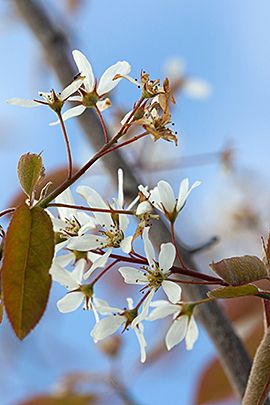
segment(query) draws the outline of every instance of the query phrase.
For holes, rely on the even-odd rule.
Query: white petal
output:
[[[159,210],[163,212],[163,208],[161,202],[161,198],[159,192],[158,187],[155,187],[154,189],[150,191],[149,196],[149,200],[152,205]]]
[[[90,63],[87,59],[83,53],[75,49],[72,53],[74,59],[79,71],[83,77],[84,75],[85,77],[84,82],[85,88],[87,92],[92,92],[94,89],[95,84],[95,80],[91,64]]]
[[[65,267],[73,261],[75,257],[73,253],[71,252],[69,253],[55,257],[54,262],[58,265],[62,267]]]
[[[54,263],[53,262],[52,268],[51,266],[50,273],[51,275],[53,280],[59,283],[65,287],[70,290],[76,289],[79,287],[77,282],[73,279],[71,272],[70,272],[65,269]]]
[[[64,228],[65,230],[66,224],[67,226],[66,222],[58,218],[55,218],[51,216],[52,224],[53,224],[53,228],[54,232],[59,232],[63,230]]]
[[[187,178],[181,182],[179,192],[177,204],[177,211],[179,212],[183,207],[189,195],[194,188],[198,187],[201,183],[200,181],[195,181],[189,190],[188,189],[189,182]]]
[[[167,333],[165,340],[166,344],[168,350],[171,350],[174,346],[182,341],[185,337],[187,331],[188,321],[188,315],[184,315],[179,318],[178,318],[174,321],[173,322]]]
[[[143,326],[144,325],[140,324],[134,328],[134,331],[138,340],[140,347],[141,356],[140,357],[141,362],[144,363],[146,359],[146,353],[145,349],[147,345],[147,344],[144,337],[143,332]]]
[[[130,67],[129,63],[125,61],[120,61],[115,64],[111,66],[105,71],[101,77],[97,88],[97,92],[100,96],[105,94],[111,91],[118,83],[121,79],[121,78],[114,80],[113,79],[117,74],[124,75],[128,74],[129,73],[131,68]]]
[[[179,302],[181,298],[181,294],[182,290],[180,286],[174,282],[166,280],[165,279],[162,283],[162,287],[169,300],[174,304]]]
[[[9,104],[15,105],[28,108],[38,107],[42,105],[42,104],[37,102],[33,100],[30,100],[18,98],[10,98],[12,99],[8,99],[7,102]]]
[[[70,188],[68,188],[58,196],[55,198],[55,202],[58,203],[62,203],[67,204],[74,205],[74,200],[72,196]],[[77,210],[75,209],[68,208],[62,207],[57,207],[59,214],[61,220],[64,221],[67,219],[73,219],[75,216],[76,218]]]
[[[80,259],[76,264],[74,269],[71,274],[73,279],[79,284],[81,284],[83,277],[83,275],[85,267],[85,259]]]
[[[142,201],[144,202],[141,202],[138,206],[136,210],[136,215],[141,215],[146,213],[150,213],[152,212],[152,208],[151,204],[147,201]]]
[[[69,293],[57,302],[57,306],[59,311],[63,313],[66,313],[71,312],[77,309],[81,304],[84,298],[84,294],[81,292],[71,292]]]
[[[172,304],[167,301],[163,300],[160,300],[161,303],[152,310],[154,311],[151,312],[147,318],[147,320],[153,321],[159,319],[161,319],[180,311],[180,307],[177,305]],[[154,302],[150,305],[153,306]]]
[[[82,105],[78,105],[65,111],[62,116],[64,122],[65,121],[69,119],[80,115],[85,111],[86,107]],[[54,122],[52,122],[48,125],[53,126],[57,125],[61,122],[58,120]]]
[[[113,316],[113,315],[102,319],[97,323],[96,324],[91,332],[91,336],[92,336],[94,340],[98,341],[103,339],[111,335],[116,332],[119,327],[125,322],[125,317],[118,315]]]
[[[160,270],[164,273],[166,273],[170,270],[174,263],[176,254],[175,246],[170,242],[168,243],[162,244],[161,247],[159,257],[159,266]]]
[[[87,186],[79,186],[76,191],[80,195],[84,198],[85,198],[90,207],[93,208],[109,209],[108,205],[107,205],[103,199],[97,191]],[[111,225],[114,225],[110,213],[95,212],[93,215],[94,215],[100,225],[104,226],[104,224],[107,229],[109,229]]]
[[[95,258],[92,265],[88,271],[84,274],[84,278],[85,280],[93,273],[95,269],[104,267],[107,263],[109,257],[112,251],[112,248],[109,248],[106,253],[102,255],[97,255],[93,253],[89,252],[88,254],[88,258],[92,261],[91,257],[93,258],[95,257],[91,255],[99,256],[97,257],[99,258]]]
[[[73,82],[63,89],[63,90],[60,95],[61,99],[62,100],[64,101],[65,100],[78,90],[82,84],[84,80],[85,79],[80,77],[76,79]]]
[[[150,305],[155,293],[155,289],[151,289],[151,290],[147,297],[144,301],[142,305],[142,309],[138,316],[132,321],[132,326],[134,327],[147,318]]]
[[[123,277],[125,282],[128,284],[134,284],[143,285],[148,283],[148,279],[147,278],[143,273],[142,271],[132,267],[126,267],[128,266],[124,267],[120,267],[118,270]]]
[[[132,248],[132,244],[133,236],[130,236],[125,238],[121,241],[120,246],[120,247],[124,253],[128,253],[127,254],[131,252]]]
[[[198,328],[194,318],[195,317],[191,316],[187,329],[186,338],[185,337],[186,345],[186,349],[188,350],[192,350],[194,344],[198,338],[199,334]]]
[[[103,100],[101,100],[97,101],[96,105],[100,112],[104,111],[105,110],[111,106],[112,105],[111,101],[108,97]]]
[[[143,231],[142,236],[144,243],[144,248],[147,259],[150,266],[153,267],[155,266],[154,260],[155,256],[154,248],[149,238],[149,233],[150,227],[146,227]]]
[[[119,214],[119,227],[124,233],[127,228],[129,223],[129,221],[128,216],[124,214]]]
[[[173,212],[176,204],[176,200],[174,194],[174,193],[169,183],[166,182],[162,180],[158,182],[158,189],[160,197],[161,202],[164,207],[166,210],[166,211],[170,213]]]
[[[68,101],[71,101],[83,103],[82,102],[83,99],[82,96],[78,96],[80,95],[76,96],[69,97]]]
[[[93,250],[99,248],[106,247],[106,238],[100,236],[87,234],[83,234],[85,235],[70,238],[69,241],[68,248],[72,250],[84,251]]]
[[[122,312],[122,309],[115,307],[110,306],[107,301],[97,298],[94,297],[94,304],[98,312],[102,314],[103,315],[113,314],[117,313]]]

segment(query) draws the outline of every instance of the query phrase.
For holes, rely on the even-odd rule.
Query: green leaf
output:
[[[41,156],[37,154],[27,153],[20,157],[17,170],[20,183],[23,190],[30,198],[35,190],[35,188],[40,179],[44,174],[43,162]]]
[[[259,292],[258,288],[255,285],[249,284],[245,285],[239,286],[228,286],[215,289],[208,292],[207,295],[210,297],[223,299],[230,298],[234,298],[238,297],[249,296],[249,295],[254,296]]]
[[[246,255],[241,257],[231,257],[209,265],[215,273],[219,275],[225,281],[232,285],[240,285],[247,284],[251,282],[267,278],[269,277],[267,269],[263,262],[258,257]]]
[[[49,271],[52,261],[54,253],[54,236],[52,224],[50,217],[42,208],[36,207],[31,208],[24,203],[16,209],[7,231],[4,247],[4,253],[2,271],[2,280],[4,304],[7,314],[15,333],[19,339],[23,339],[35,326],[39,321],[43,314],[47,304],[51,283],[51,278]]]

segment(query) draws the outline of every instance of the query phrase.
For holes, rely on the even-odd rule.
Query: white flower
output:
[[[180,301],[181,297],[181,287],[174,282],[166,280],[170,273],[170,270],[175,260],[176,253],[174,245],[170,242],[161,245],[158,261],[155,260],[154,249],[148,235],[149,233],[149,226],[143,230],[142,236],[144,243],[144,248],[149,266],[143,266],[141,270],[126,266],[118,269],[127,284],[145,285],[154,291],[155,291],[162,287],[165,293],[171,302],[176,303]]]
[[[151,303],[150,305],[155,308],[146,319],[151,321],[163,318],[168,316],[174,314],[174,319],[166,335],[165,341],[167,349],[170,350],[184,339],[185,339],[186,347],[187,350],[192,350],[194,344],[198,338],[198,329],[193,315],[187,311],[184,310],[185,306],[183,305],[174,305],[167,301],[163,300],[159,300]]]
[[[145,349],[147,345],[143,334],[144,328],[141,322],[147,317],[149,305],[152,298],[149,293],[143,304],[141,314],[138,315],[138,311],[137,308],[133,306],[133,301],[131,298],[127,298],[128,308],[124,310],[119,308],[114,307],[110,307],[106,301],[103,301],[103,305],[99,303],[97,307],[98,312],[102,314],[107,316],[99,321],[94,327],[91,334],[95,342],[101,340],[113,334],[123,325],[125,331],[129,326],[135,333],[139,343],[141,352],[141,362],[145,362],[146,356]]]
[[[85,251],[108,248],[108,252],[99,258],[98,268],[104,266],[113,248],[121,248],[124,253],[129,253],[132,248],[132,236],[125,237],[125,232],[129,223],[128,217],[124,214],[114,214],[103,212],[95,212],[93,213],[96,223],[100,224],[103,229],[100,231],[101,235],[86,234],[76,237],[71,238],[68,248],[80,251]],[[123,186],[123,172],[120,168],[118,171],[118,198],[113,200],[113,203],[110,205],[105,202],[98,192],[91,188],[86,186],[82,186],[78,187],[77,191],[87,202],[91,208],[110,209],[123,209],[124,205]],[[84,277],[88,277],[88,273],[86,273]]]
[[[74,208],[61,207],[57,207],[59,218],[54,217],[51,212],[49,212],[53,225],[54,231],[63,234],[64,237],[70,237],[84,234],[86,231],[94,229],[96,225],[94,218],[82,211]],[[70,188],[68,188],[57,197],[56,196],[55,202],[70,205],[75,205],[74,199],[73,199]]]
[[[189,181],[186,177],[180,184],[178,198],[175,198],[174,193],[170,184],[165,181],[159,181],[157,186],[152,190],[150,192],[149,200],[153,206],[164,213],[170,221],[174,222],[178,214],[184,206],[189,195],[194,188],[198,187],[202,183],[199,181],[195,181],[192,185],[189,190]]]
[[[51,92],[39,92],[39,95],[44,99],[40,101],[38,100],[28,100],[17,98],[12,98],[6,101],[7,103],[24,107],[28,108],[41,106],[42,105],[46,105],[52,108],[55,112],[60,112],[65,101],[67,101],[70,97],[73,94],[77,91],[83,82],[84,78],[81,76],[78,77],[60,93],[56,93],[53,89]]]
[[[72,53],[76,64],[81,75],[85,77],[82,88],[80,90],[80,96],[75,96],[70,99],[70,101],[75,101],[81,104],[68,110],[63,115],[63,121],[82,114],[86,108],[91,108],[96,106],[101,112],[111,105],[110,99],[104,96],[114,89],[121,79],[120,78],[113,80],[116,75],[125,75],[129,73],[131,68],[128,62],[124,61],[120,61],[108,68],[101,77],[98,84],[93,73],[92,66],[83,53],[75,49]],[[55,125],[59,123],[59,120],[50,124],[51,125]]]
[[[85,261],[81,259],[76,263],[73,271],[71,272],[62,267],[56,257],[50,271],[53,280],[64,286],[68,291],[66,295],[57,302],[57,306],[59,311],[63,313],[71,312],[75,310],[80,307],[84,301],[84,309],[92,309],[97,322],[99,320],[99,316],[95,307],[98,305],[99,301],[98,299],[94,297],[93,291],[93,287],[89,284],[82,284],[83,280],[83,276],[85,265]]]

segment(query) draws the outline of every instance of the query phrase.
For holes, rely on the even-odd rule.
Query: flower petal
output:
[[[84,78],[83,77],[79,77],[76,79],[70,84],[68,86],[64,88],[60,94],[61,100],[65,101],[68,98],[79,89],[82,84],[84,80]]]
[[[103,199],[97,191],[87,186],[79,186],[76,191],[80,195],[84,198],[85,198],[90,207],[93,208],[109,209],[108,205],[107,205]],[[108,229],[114,224],[112,220],[111,215],[110,213],[96,212],[95,211],[94,215],[97,220],[99,224],[107,228]]]
[[[84,82],[85,88],[87,92],[92,92],[94,89],[95,84],[95,80],[91,64],[90,63],[87,59],[83,53],[78,50],[74,50],[72,53],[74,59],[79,71],[83,77],[84,75],[85,77]]]
[[[198,338],[199,334],[198,328],[194,318],[195,317],[191,316],[187,329],[186,337],[185,339],[186,345],[186,349],[188,350],[192,350],[194,344]]]
[[[93,262],[93,263],[89,270],[84,274],[84,278],[85,280],[93,273],[95,269],[104,267],[107,263],[109,257],[112,251],[112,248],[109,248],[106,253],[102,255],[96,255],[96,254],[89,252],[88,255],[88,259],[92,260],[91,258],[93,258],[94,259]],[[96,258],[96,256],[98,256],[98,258]],[[95,257],[95,259],[94,258]]]
[[[189,181],[188,178],[185,178],[181,183],[180,185],[177,203],[176,209],[178,213],[183,207],[184,206],[187,199],[192,190],[197,187],[202,183],[199,181],[194,182],[190,189],[188,190],[189,185]]]
[[[150,314],[148,315],[147,320],[153,321],[159,319],[161,319],[180,311],[180,307],[181,306],[172,304],[167,301],[163,300],[160,300],[158,305],[154,308]],[[157,303],[155,302],[154,302],[150,305],[152,306]]]
[[[165,340],[166,344],[168,350],[170,350],[184,339],[187,331],[188,321],[188,315],[184,315],[179,318],[178,318],[174,321],[173,322],[167,333]]]
[[[73,279],[72,274],[72,273],[56,264],[54,262],[49,272],[51,275],[53,280],[57,282],[65,287],[70,290],[76,289],[79,287],[77,282]]]
[[[66,313],[71,312],[77,309],[81,304],[84,298],[84,294],[81,292],[71,292],[69,293],[57,302],[57,306],[59,311],[63,313]]]
[[[74,269],[71,274],[73,279],[80,285],[82,281],[83,277],[83,275],[85,267],[85,259],[80,259],[76,264]]]
[[[33,100],[30,100],[18,98],[10,98],[12,99],[8,99],[7,102],[9,104],[15,105],[28,108],[38,107],[42,105],[42,104],[37,102]]]
[[[158,182],[158,189],[160,197],[160,200],[166,211],[170,213],[173,212],[176,204],[176,200],[174,194],[174,193],[170,185],[170,184],[163,180]]]
[[[55,202],[57,203],[61,203],[74,205],[74,200],[72,196],[70,188],[68,188],[58,196],[55,198]],[[76,218],[77,210],[75,209],[68,208],[62,207],[57,207],[59,214],[61,220],[64,221],[67,219],[73,219],[75,216]]]
[[[162,287],[169,300],[174,304],[179,302],[181,298],[181,294],[182,290],[180,286],[174,282],[166,280],[165,279],[162,283]]]
[[[145,362],[146,358],[146,353],[145,349],[147,345],[143,334],[144,328],[142,324],[138,324],[134,329],[134,331],[138,340],[140,348],[141,356],[140,355],[140,360],[143,364]]]
[[[142,271],[135,268],[126,266],[127,267],[120,267],[118,270],[123,277],[125,282],[128,284],[134,284],[143,285],[148,283],[148,279],[147,278]]]
[[[70,238],[68,246],[68,248],[72,250],[85,251],[93,250],[99,248],[105,247],[106,245],[106,238],[105,238],[101,236],[90,234],[83,234],[85,235]]]
[[[96,105],[100,112],[104,111],[105,110],[111,106],[112,105],[111,101],[108,97],[103,100],[101,100],[97,101]]]
[[[144,201],[140,203],[139,204],[136,210],[136,215],[141,215],[147,213],[151,213],[152,211],[152,207],[150,203],[148,202],[150,201]]]
[[[111,335],[116,332],[119,327],[125,322],[125,317],[124,317],[120,315],[113,315],[102,319],[97,323],[96,324],[91,332],[91,336],[92,336],[94,340],[98,341],[103,339]]]
[[[155,293],[155,289],[151,289],[150,292],[147,297],[144,301],[142,307],[142,309],[138,316],[132,321],[132,326],[134,327],[147,318],[150,305]]]
[[[159,266],[160,270],[164,273],[166,273],[170,270],[174,263],[176,254],[175,246],[170,242],[161,245],[159,257]]]
[[[124,61],[120,61],[115,64],[111,66],[105,71],[101,77],[97,87],[97,92],[100,96],[105,94],[111,91],[118,83],[121,79],[121,78],[114,80],[113,81],[114,77],[118,74],[121,75],[125,75],[129,73],[131,68],[128,62]]]
[[[85,111],[86,107],[82,105],[78,105],[65,111],[62,116],[63,121],[65,121],[69,119],[80,115]],[[57,125],[61,122],[58,120],[53,122],[52,122],[48,125],[53,126]]]
[[[147,259],[150,266],[153,267],[155,266],[155,262],[154,261],[155,255],[154,248],[149,238],[149,233],[150,227],[146,227],[143,231],[142,236],[144,243],[144,248]]]
[[[132,248],[132,244],[133,236],[130,236],[125,238],[121,241],[120,246],[120,247],[124,253],[128,253],[127,254],[131,252]]]
[[[212,91],[212,88],[210,84],[204,80],[197,78],[193,78],[185,81],[183,86],[183,90],[189,97],[197,99],[203,99],[207,98],[211,95]]]

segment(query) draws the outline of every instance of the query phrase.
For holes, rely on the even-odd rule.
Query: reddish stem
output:
[[[103,156],[111,152],[137,140],[149,133],[145,132],[139,135],[138,135],[126,142],[120,144],[110,149],[113,144],[116,143],[119,138],[119,134],[115,135],[109,142],[109,143],[104,145],[90,160],[69,179],[68,179],[51,193],[45,198],[36,204],[41,207],[46,208],[51,201],[53,200],[71,185],[83,175],[95,162]]]
[[[143,294],[143,296],[136,306],[135,308],[138,309],[150,293],[151,291],[151,290],[150,288],[144,296]]]
[[[93,285],[109,270],[117,263],[120,261],[117,259],[114,261],[99,274],[91,283]]]
[[[113,214],[113,213],[130,215],[134,215],[135,213],[134,211],[130,210],[123,210],[99,208],[95,208],[87,207],[79,205],[68,204],[64,203],[51,203],[47,205],[49,206],[47,207],[62,207],[74,209],[83,210],[93,212],[101,212]]]
[[[71,179],[72,175],[73,166],[72,162],[72,158],[70,146],[68,137],[64,122],[62,116],[60,112],[58,115],[62,130],[66,147],[68,159],[68,179]]]
[[[97,106],[96,104],[95,106],[95,110],[98,116],[101,123],[104,135],[105,140],[105,144],[108,144],[109,140],[109,138],[107,128],[102,115],[98,107]]]
[[[171,273],[174,274],[179,274],[188,276],[204,280],[210,282],[210,284],[215,282],[217,284],[221,285],[228,286],[229,284],[223,280],[209,275],[198,272],[188,268],[184,269],[174,266],[171,269]],[[126,262],[136,264],[145,265],[149,264],[146,258],[138,259],[134,257],[128,257],[119,255],[112,253],[110,256],[111,258],[118,259],[119,262]],[[95,253],[100,254],[104,254],[104,252],[99,251],[95,251]]]

